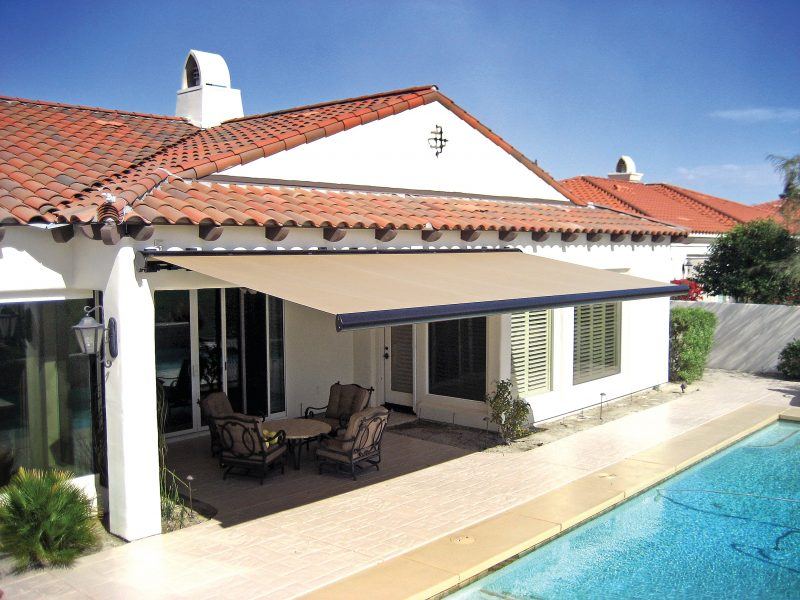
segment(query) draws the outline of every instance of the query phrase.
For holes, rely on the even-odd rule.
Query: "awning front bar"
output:
[[[661,288],[638,288],[623,290],[525,298],[457,304],[418,307],[399,309],[337,314],[336,319],[337,331],[438,321],[443,320],[476,317],[497,314],[558,308],[615,301],[636,300],[682,295],[689,291],[689,287],[685,285],[669,285]]]

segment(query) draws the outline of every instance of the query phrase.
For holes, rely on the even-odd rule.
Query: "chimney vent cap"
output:
[[[611,179],[635,182],[640,182],[644,174],[636,172],[636,167],[635,163],[631,157],[627,155],[621,155],[617,162],[614,173],[609,173],[608,176]]]
[[[191,49],[187,56],[182,78],[182,90],[198,86],[208,85],[227,88],[231,88],[231,81],[229,69],[222,55]]]

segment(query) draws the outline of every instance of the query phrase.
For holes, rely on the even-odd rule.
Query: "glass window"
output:
[[[241,310],[241,291],[237,288],[224,289],[226,312],[226,352],[227,394],[232,407],[235,412],[244,412],[243,381],[242,341],[241,328],[242,315]]]
[[[193,428],[192,380],[190,330],[190,296],[188,291],[182,290],[174,291],[158,291],[154,293],[155,319],[155,353],[157,382],[164,392],[165,412],[165,432],[172,432]]]
[[[201,399],[213,392],[221,391],[223,387],[222,379],[221,316],[221,289],[200,289],[197,293],[198,317],[200,395]]]
[[[96,362],[94,357],[81,354],[71,327],[84,315],[84,306],[93,306],[93,299],[6,304],[0,305],[0,457],[2,473],[7,467],[64,468],[78,475],[93,473],[92,400],[97,393]]]
[[[270,414],[283,412],[286,408],[284,373],[284,324],[283,303],[281,299],[270,296],[268,300],[269,335],[270,395]]]
[[[436,322],[428,325],[429,393],[440,395],[481,401],[485,400],[486,390],[486,319],[482,317]]]
[[[573,365],[573,383],[578,384],[620,373],[620,303],[602,303],[574,307],[574,342]]]
[[[247,291],[244,295],[245,323],[245,350],[247,413],[253,415],[267,415],[267,348],[266,337],[267,333],[266,312],[266,296],[261,293]]]

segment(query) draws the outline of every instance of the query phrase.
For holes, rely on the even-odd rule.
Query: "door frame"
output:
[[[183,290],[189,293],[190,360],[191,364],[192,427],[164,434],[166,439],[178,438],[198,434],[206,431],[208,426],[201,423],[199,361],[199,319],[198,296],[199,288]],[[241,366],[243,411],[247,412],[248,404],[246,380],[246,347],[245,339],[247,335],[246,326],[246,317],[244,313],[244,289],[235,287],[202,289],[214,289],[219,295],[220,350],[222,391],[228,394],[227,313],[225,293],[237,293],[239,297],[241,342],[240,355]],[[288,409],[288,401],[283,412],[270,413],[270,395],[272,382],[269,376],[271,359],[269,339],[269,302],[265,302],[265,323],[266,363],[264,367],[267,373],[266,400],[265,404],[267,411],[266,419],[286,418]]]
[[[382,382],[382,391],[384,403],[394,404],[400,406],[408,406],[415,414],[417,410],[417,326],[411,323],[412,333],[411,349],[412,369],[412,392],[408,394],[401,392],[393,392],[391,389],[391,360],[390,356],[391,340],[391,326],[382,327],[381,330],[378,359],[380,367],[379,371]],[[401,393],[410,400],[410,404],[399,402],[393,402],[392,394]]]

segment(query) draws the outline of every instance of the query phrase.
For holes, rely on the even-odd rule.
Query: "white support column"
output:
[[[104,292],[103,301],[103,314],[106,324],[111,317],[117,319],[118,335],[118,356],[106,370],[105,387],[108,444],[109,498],[110,524],[111,532],[129,541],[161,533],[156,396],[154,330],[154,309],[152,297],[147,280],[138,278],[135,265],[135,251],[129,247],[120,247]]]

